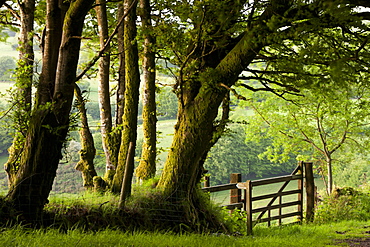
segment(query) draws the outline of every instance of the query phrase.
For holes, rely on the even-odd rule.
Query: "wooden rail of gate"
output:
[[[204,191],[213,192],[228,190],[234,191],[231,195],[229,205],[222,205],[228,209],[240,208],[245,210],[247,214],[247,234],[251,235],[253,226],[259,222],[267,222],[270,227],[271,221],[278,220],[279,225],[282,223],[282,219],[292,217],[298,216],[298,221],[303,220],[303,193],[304,179],[305,177],[306,197],[306,219],[310,221],[313,220],[313,214],[315,195],[314,196],[315,190],[314,179],[312,169],[312,163],[308,163],[300,162],[295,170],[291,174],[291,175],[265,179],[251,181],[250,179],[244,183],[233,183],[203,188]],[[264,195],[253,196],[253,188],[258,186],[270,184],[280,183],[284,182],[278,192]],[[266,206],[258,208],[252,208],[252,202],[257,201],[271,199]],[[286,191],[284,190],[290,182],[295,180],[298,181],[297,189]],[[282,214],[282,208],[291,207],[293,206],[297,206],[297,210],[293,212],[285,214]],[[283,197],[288,195],[297,195],[297,200],[288,202],[283,202]],[[271,216],[271,210],[278,210],[278,215],[274,216]],[[253,219],[253,214],[260,213],[254,221]],[[241,191],[244,191],[244,199],[241,198]],[[238,179],[240,180],[241,176],[239,173]],[[267,217],[263,218],[263,217],[267,212]],[[278,200],[277,204],[274,203]]]
[[[241,179],[241,174],[239,173],[232,173],[230,177],[230,183],[228,184],[219,185],[215,186],[209,186],[209,177],[204,177],[207,179],[204,183],[204,188],[202,188],[203,191],[208,192],[218,192],[228,190],[230,190],[230,204],[222,205],[222,207],[224,207],[230,210],[232,210],[236,208],[243,209],[244,205],[244,201],[242,199],[242,190],[238,189],[237,186],[242,180]]]

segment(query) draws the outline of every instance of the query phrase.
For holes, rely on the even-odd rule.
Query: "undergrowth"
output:
[[[318,204],[315,211],[315,223],[322,224],[322,223],[337,222],[349,220],[359,220],[363,221],[370,220],[370,199],[369,186],[365,185],[360,188],[356,189],[349,187],[340,188],[336,188],[330,196],[325,196]]]
[[[190,205],[167,196],[164,196],[162,192],[153,188],[150,184],[145,184],[138,186],[134,186],[132,196],[127,200],[123,209],[119,209],[119,196],[108,193],[96,193],[88,191],[78,195],[73,195],[68,197],[55,195],[51,197],[49,203],[45,206],[43,219],[36,223],[37,227],[58,229],[64,233],[71,229],[80,229],[84,231],[92,231],[94,232],[110,228],[126,231],[156,231],[160,230],[176,232],[197,232],[205,233],[226,232],[230,233],[235,225],[235,220],[241,220],[234,217],[229,217],[227,212],[210,202],[208,194],[201,192],[198,203],[199,208],[190,212],[192,217],[188,217],[183,213]],[[0,201],[0,226],[16,225],[26,223],[18,220],[17,213],[12,211],[12,206],[4,200]]]
[[[123,210],[118,209],[118,196],[109,193],[101,194],[88,192],[70,197],[52,197],[45,207],[45,212],[40,229],[53,229],[59,232],[68,233],[72,230],[76,230],[84,232],[97,233],[107,230],[130,233],[143,232],[181,234],[198,233],[221,236],[226,235],[230,237],[235,236],[242,236],[246,234],[245,212],[234,210],[232,214],[228,211],[210,202],[208,194],[204,194],[201,198],[201,209],[197,213],[197,218],[192,221],[187,221],[182,212],[184,205],[180,202],[175,202],[170,198],[164,197],[162,193],[148,185],[134,186],[133,194],[126,203]],[[368,186],[364,186],[360,189],[346,188],[339,188],[330,196],[324,197],[315,210],[315,221],[307,225],[311,230],[326,224],[336,224],[350,220],[365,221],[370,221],[370,195]],[[4,199],[0,197],[0,227],[7,229],[13,229],[22,225],[17,214],[12,208],[11,204]],[[253,231],[255,236],[266,234],[272,229],[286,229],[283,231],[291,231],[298,232],[306,226],[274,227],[265,232],[266,227],[262,224],[256,226]]]

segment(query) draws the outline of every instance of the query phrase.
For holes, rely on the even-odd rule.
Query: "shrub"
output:
[[[315,217],[315,222],[320,223],[337,222],[347,220],[362,220],[360,221],[370,220],[370,195],[368,190],[364,187],[361,191],[350,187],[336,188],[331,195],[326,197],[321,201],[317,207]]]

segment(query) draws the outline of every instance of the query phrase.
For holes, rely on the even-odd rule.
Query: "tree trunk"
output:
[[[142,26],[144,35],[143,73],[144,74],[143,97],[143,111],[142,115],[143,121],[143,133],[144,137],[142,149],[142,154],[139,165],[135,171],[136,177],[143,180],[151,178],[155,176],[156,168],[156,125],[157,121],[156,114],[156,109],[155,92],[156,88],[155,81],[156,77],[155,68],[155,53],[152,47],[155,47],[155,40],[151,33],[152,29],[151,20],[151,9],[149,0],[140,0]]]
[[[81,92],[80,88],[76,84],[75,92],[77,104],[77,107],[79,111],[81,122],[81,127],[79,131],[81,145],[82,145],[80,152],[79,150],[80,156],[80,161],[76,164],[75,169],[82,173],[83,182],[83,186],[88,189],[92,189],[94,186],[93,179],[97,174],[94,165],[94,161],[96,150],[94,144],[94,140],[88,125],[87,113],[85,105],[85,100]]]
[[[123,125],[120,150],[118,160],[118,164],[112,185],[112,192],[119,193],[121,189],[125,167],[126,158],[128,151],[129,143],[132,142],[134,147],[136,146],[137,130],[137,121],[138,109],[139,95],[140,77],[138,63],[138,51],[136,37],[137,30],[136,29],[136,5],[130,12],[125,19],[124,26],[124,36],[125,58],[125,95],[124,112],[122,125]],[[126,9],[133,4],[133,0],[124,0],[125,8]],[[134,164],[134,162],[129,162],[129,164]],[[132,177],[133,173],[128,175]]]
[[[21,23],[19,38],[19,56],[17,73],[16,88],[17,92],[14,100],[15,102],[15,114],[14,116],[15,126],[17,130],[16,135],[14,139],[13,144],[9,149],[9,156],[8,161],[4,166],[8,179],[8,184],[10,188],[12,186],[19,168],[19,157],[22,152],[22,149],[25,138],[26,131],[28,127],[32,104],[32,87],[33,79],[34,59],[33,40],[34,22],[35,0],[26,0],[22,2],[19,2]]]
[[[329,155],[329,158],[328,156],[326,160],[327,168],[327,192],[329,196],[333,191],[333,182],[332,165],[332,159]]]
[[[197,180],[200,176],[201,168],[200,164],[203,157],[209,150],[211,146],[209,144],[213,138],[214,128],[213,122],[218,114],[218,108],[226,92],[225,88],[219,88],[219,90],[208,90],[201,93],[197,99],[183,107],[179,103],[179,110],[178,117],[172,144],[168,155],[166,161],[164,169],[158,185],[159,188],[163,188],[168,193],[172,194],[174,189],[186,198],[190,198],[198,182]]]
[[[124,25],[119,25],[117,34],[118,46],[118,53],[119,61],[118,76],[116,96],[116,107],[115,122],[115,126],[114,130],[110,134],[110,138],[109,149],[111,152],[111,158],[110,156],[111,166],[106,168],[106,172],[104,178],[109,184],[113,184],[112,183],[116,168],[118,165],[118,156],[120,148],[121,141],[122,123],[122,119],[124,111],[124,107],[125,79],[125,63],[124,40]],[[124,14],[124,6],[122,2],[119,2],[117,6],[117,19],[120,21]]]
[[[118,43],[119,62],[118,77],[117,87],[116,104],[116,126],[118,127],[122,125],[122,119],[124,112],[124,104],[125,100],[124,96],[125,88],[125,51],[124,46],[125,48],[124,41],[124,25],[120,25],[118,29],[117,37]],[[123,16],[125,11],[124,6],[122,2],[121,2],[119,3],[118,4],[118,9],[117,18],[120,20]]]
[[[43,70],[42,80],[50,80],[55,81],[55,86],[53,91],[49,91],[49,98],[52,102],[48,101],[45,89],[45,85],[46,81],[40,81],[41,91],[38,92],[35,107],[32,113],[24,147],[20,160],[20,167],[14,185],[9,189],[8,197],[14,204],[15,209],[23,214],[26,220],[36,223],[40,223],[43,207],[48,201],[47,199],[51,190],[60,158],[61,158],[61,150],[67,134],[69,125],[69,115],[71,108],[73,96],[77,65],[79,56],[80,42],[84,19],[93,2],[90,0],[78,0],[71,3],[64,20],[62,40],[56,42],[61,44],[58,56],[54,56],[56,51],[47,46],[54,46],[50,42],[54,37],[48,37],[54,30],[58,26],[57,22],[62,19],[59,10],[59,1],[53,1],[51,0],[47,2],[47,19],[48,23],[46,32],[45,43],[45,51],[51,51],[52,55],[44,53],[44,65],[46,65],[45,60],[52,58],[58,58],[58,60],[56,72]],[[51,84],[46,88],[51,89],[54,84]],[[55,79],[49,76],[55,74]],[[48,12],[53,9],[56,12]],[[47,66],[46,70],[52,68]]]
[[[183,210],[187,220],[190,221],[199,216],[202,212],[199,208],[199,199],[197,191],[201,176],[202,170],[202,160],[210,149],[212,140],[214,133],[217,129],[214,124],[218,111],[218,109],[227,91],[237,80],[239,75],[255,58],[263,46],[267,45],[269,38],[275,30],[270,29],[266,24],[272,16],[282,14],[290,6],[284,0],[280,1],[276,1],[271,5],[267,9],[255,23],[246,29],[244,34],[241,38],[226,55],[218,60],[212,57],[213,61],[205,61],[205,64],[213,65],[217,66],[203,69],[200,75],[191,75],[178,82],[180,86],[179,99],[179,110],[178,117],[172,144],[169,151],[163,172],[157,187],[163,190],[166,195],[178,202],[182,202],[185,208]]]
[[[22,97],[22,108],[28,117],[31,110],[32,96],[32,89],[34,62],[33,38],[34,26],[34,22],[35,0],[26,0],[20,3],[21,29],[19,37],[19,58],[18,67],[19,65],[17,76],[17,87],[20,89]],[[25,130],[22,130],[23,133]]]
[[[99,63],[99,81],[98,92],[100,113],[102,144],[105,155],[106,161],[106,170],[111,170],[113,165],[111,153],[109,149],[110,145],[110,134],[112,130],[112,120],[110,100],[109,72],[110,68],[110,47],[107,47],[104,55],[100,58]],[[101,50],[105,45],[105,43],[108,38],[108,25],[105,1],[101,0],[96,1],[97,6],[95,8],[97,15],[98,24],[99,28],[99,38]]]

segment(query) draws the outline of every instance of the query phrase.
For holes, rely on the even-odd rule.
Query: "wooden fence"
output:
[[[252,235],[252,228],[256,223],[267,222],[269,227],[272,221],[277,220],[279,225],[282,223],[282,219],[298,216],[298,221],[302,221],[303,217],[303,198],[304,186],[305,184],[306,198],[306,219],[309,221],[313,220],[313,213],[315,198],[315,188],[312,167],[312,163],[308,163],[300,162],[294,171],[290,175],[258,180],[253,181],[249,180],[244,183],[241,183],[241,174],[237,174],[235,173],[231,175],[231,182],[228,184],[213,186],[209,186],[209,181],[206,180],[203,190],[209,192],[215,192],[227,190],[230,190],[230,204],[224,205],[222,206],[231,210],[238,208],[246,211],[247,219],[247,233]],[[282,183],[283,183],[278,192],[269,194],[254,196],[253,193],[253,188],[264,185]],[[265,200],[270,199],[266,206],[257,208],[252,208],[252,203],[258,201]],[[283,208],[291,207],[295,205],[297,210],[283,215]],[[297,182],[296,189],[290,190],[285,190],[289,183],[296,180]],[[297,195],[296,200],[287,202],[284,201],[284,197],[289,195]],[[278,214],[274,216],[270,215],[272,210],[277,210]],[[257,217],[254,220],[252,215],[257,213],[259,213]],[[244,195],[242,199],[242,191],[244,191]]]

